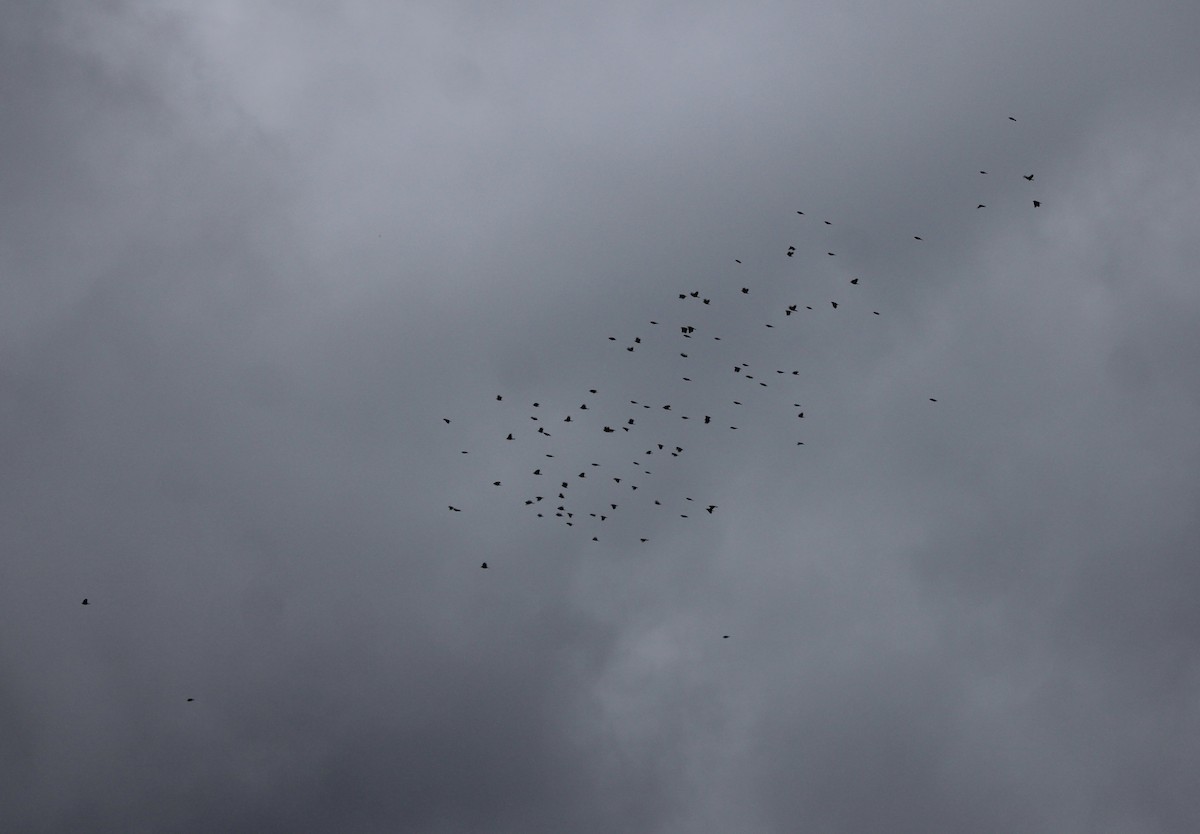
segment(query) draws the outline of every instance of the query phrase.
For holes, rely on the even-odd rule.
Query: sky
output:
[[[1200,831],[1200,282],[1200,7],[1164,1],[691,3],[13,2],[0,22],[0,829],[25,832],[745,832],[1023,832],[1157,834]]]

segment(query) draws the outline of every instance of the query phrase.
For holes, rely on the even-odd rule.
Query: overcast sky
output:
[[[1200,9],[1167,0],[745,3],[14,2],[0,16],[0,824],[8,832],[814,832],[1148,834],[1200,831],[1200,48]]]

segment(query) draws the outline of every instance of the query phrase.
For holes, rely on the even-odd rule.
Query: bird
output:
[[[921,241],[923,240],[922,238],[918,236],[914,236],[915,241],[916,240]]]
[[[87,606],[85,605],[89,605],[89,600],[88,598],[84,598],[81,604]]]
[[[729,635],[723,635],[723,639],[729,639]]]
[[[481,564],[481,569],[488,569],[488,565],[486,561]]]
[[[796,214],[797,213],[799,215],[804,215],[804,212],[802,211],[797,210]]]
[[[978,204],[976,208],[979,209],[987,207],[983,204]]]
[[[834,254],[836,253],[828,252],[827,251],[827,255],[832,256],[836,255]]]
[[[1032,175],[1025,175],[1022,177],[1028,181],[1033,181],[1035,175],[1031,174]]]
[[[1041,204],[1040,201],[1034,200],[1033,205],[1035,208],[1040,207]]]
[[[188,702],[193,702],[196,700],[192,697],[190,697],[185,700]]]
[[[833,308],[833,309],[837,309],[838,305],[837,302],[832,302],[831,300],[831,304]]]
[[[825,225],[831,225],[831,222],[827,220],[823,221]]]
[[[710,514],[712,514],[714,509],[717,508],[717,505],[710,505],[706,507],[706,511]]]
[[[457,508],[452,505],[449,505],[449,509],[452,511],[457,512],[461,512],[461,509]],[[88,604],[86,602],[86,600],[84,604]]]
[[[451,420],[448,418],[443,418],[443,421],[447,424],[451,423]]]
[[[735,259],[735,263],[741,264],[742,263],[739,259]]]
[[[497,395],[496,398],[497,401],[502,401],[502,395]]]
[[[790,245],[787,251],[787,257],[790,257],[789,258],[793,256],[795,252],[795,247]]]
[[[988,173],[985,171],[981,170],[978,172],[982,175],[986,175]]]
[[[938,400],[934,398],[929,398],[929,401],[932,402],[937,402]]]
[[[513,435],[510,433],[509,433],[506,438],[506,440],[511,440],[513,439]]]
[[[1015,122],[1016,121],[1018,121],[1015,118],[1010,116],[1008,119]]]
[[[747,294],[749,293],[749,289],[744,287],[741,290],[742,294]]]
[[[856,285],[860,282],[858,278],[854,278],[850,280],[851,285]]]

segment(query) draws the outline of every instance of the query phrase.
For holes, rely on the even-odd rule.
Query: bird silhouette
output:
[[[792,257],[796,251],[794,246],[789,246],[788,250],[787,251],[787,257]]]
[[[185,700],[188,702],[194,702],[195,700],[194,698],[190,697]]]
[[[1040,201],[1034,200],[1033,205],[1035,208],[1040,207],[1041,204]]]
[[[84,598],[81,604],[87,606],[85,605],[89,605],[89,600],[88,598]]]
[[[860,282],[858,278],[854,278],[850,280],[851,285],[856,285]]]
[[[1024,175],[1024,177],[1022,177],[1028,181],[1033,181],[1035,175],[1030,174],[1032,175]]]
[[[717,508],[717,505],[710,505],[706,507],[706,511],[710,514],[712,514],[714,509]]]
[[[487,562],[483,562],[481,565],[481,569],[488,569],[488,565]]]
[[[1008,119],[1015,122],[1017,121],[1015,118],[1010,116]]]
[[[923,240],[922,238],[918,236],[914,236],[915,241],[916,240],[921,241]]]
[[[978,204],[976,208],[979,209],[987,207],[983,204]]]

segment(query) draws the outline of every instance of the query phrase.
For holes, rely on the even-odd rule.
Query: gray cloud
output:
[[[116,1],[84,11],[61,4],[13,4],[0,27],[0,430],[3,575],[0,584],[0,823],[15,831],[957,831],[1170,832],[1195,830],[1197,574],[1197,183],[1196,15],[1172,4],[945,4],[520,6],[219,3],[198,11]]]

